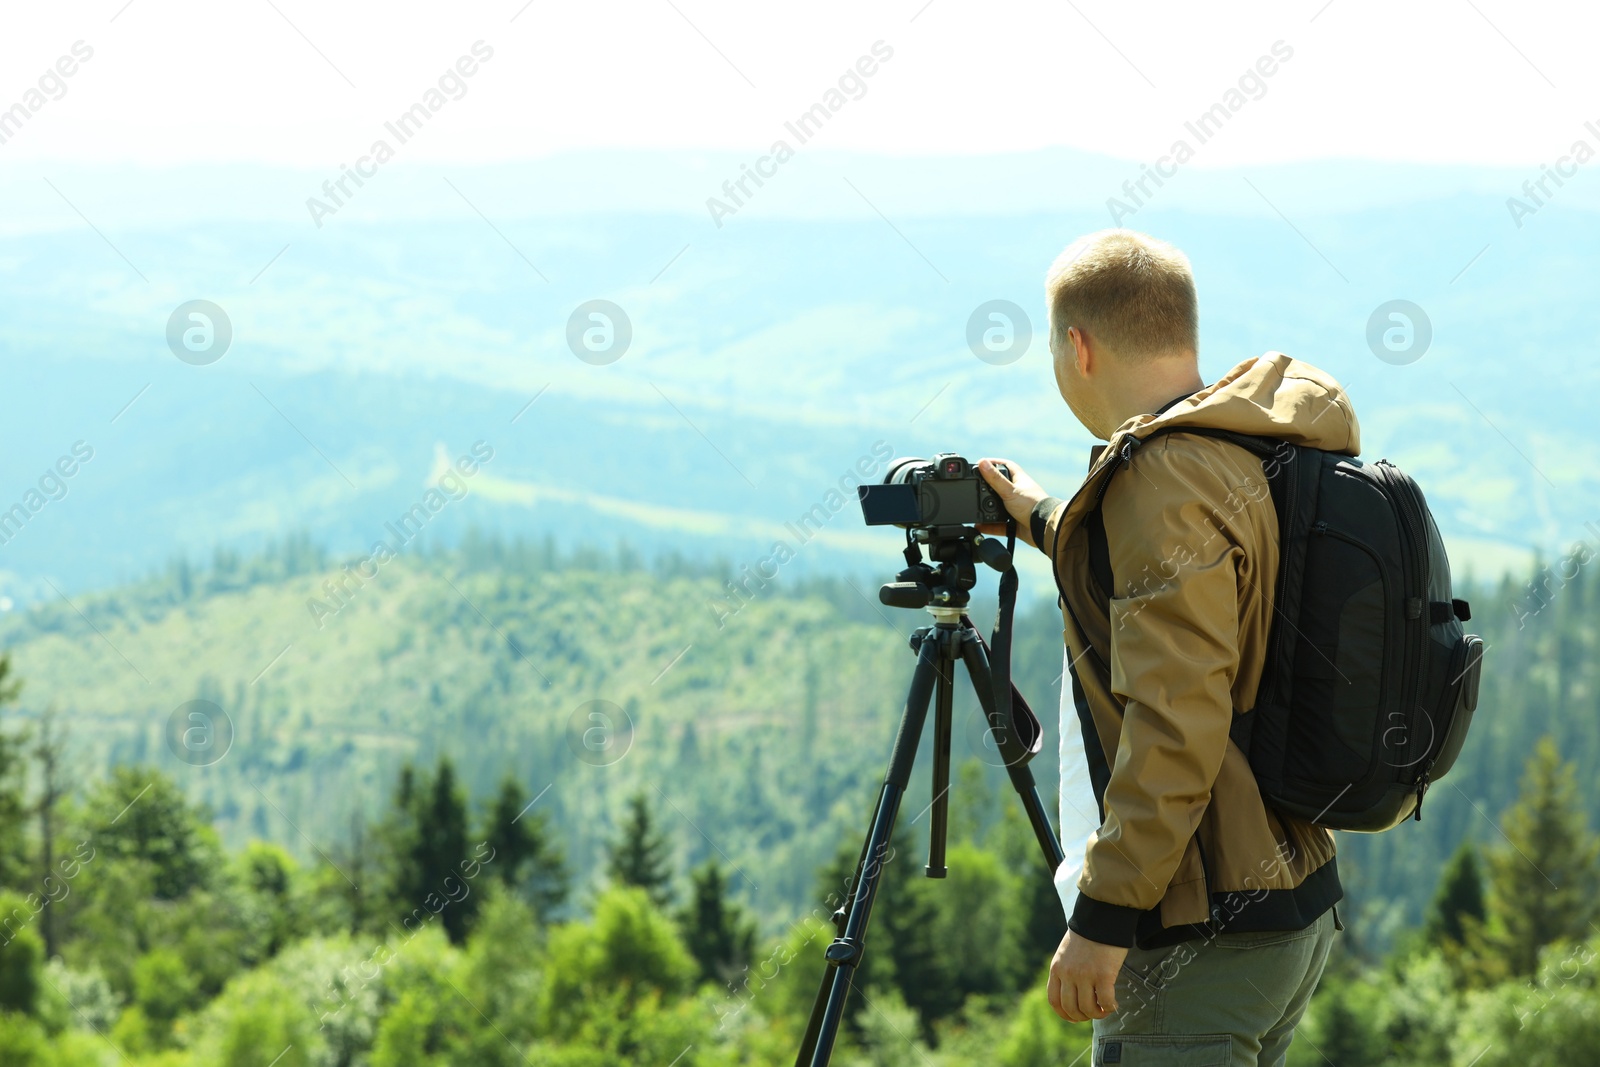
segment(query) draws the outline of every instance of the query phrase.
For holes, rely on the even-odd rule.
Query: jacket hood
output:
[[[1291,443],[1354,456],[1359,453],[1359,425],[1346,392],[1329,373],[1279,352],[1270,352],[1240,363],[1215,382],[1157,415],[1140,415],[1123,424],[1112,438],[1127,434],[1141,439],[1153,429],[1170,426],[1200,426],[1284,439]]]

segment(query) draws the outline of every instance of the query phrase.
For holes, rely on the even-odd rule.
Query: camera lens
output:
[[[895,460],[891,463],[883,479],[883,484],[908,484],[914,471],[928,462],[919,458],[902,457]]]

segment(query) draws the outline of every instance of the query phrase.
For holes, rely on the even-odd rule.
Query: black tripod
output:
[[[970,527],[931,527],[908,533],[905,570],[880,589],[880,600],[891,607],[928,608],[935,624],[915,630],[909,642],[918,658],[874,816],[852,879],[849,897],[832,916],[838,934],[825,953],[827,965],[796,1061],[797,1067],[821,1067],[829,1063],[856,969],[861,961],[870,917],[899,805],[906,791],[932,697],[935,713],[928,877],[944,878],[955,663],[964,662],[995,742],[1052,874],[1065,856],[1045,812],[1027,762],[1040,750],[1042,732],[1036,717],[1011,685],[1009,665],[1010,618],[1017,580],[1008,549]],[[965,613],[976,578],[974,555],[1002,574],[1000,610],[996,630],[996,683],[984,641]],[[936,567],[924,563],[914,537],[926,544]]]

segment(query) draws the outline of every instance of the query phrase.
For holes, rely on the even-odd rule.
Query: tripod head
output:
[[[987,537],[971,526],[953,525],[908,528],[904,555],[908,566],[898,573],[895,581],[879,587],[880,602],[888,606],[915,608],[934,606],[941,608],[964,609],[970,601],[970,591],[977,582],[976,562],[981,561],[1000,573],[1011,568],[1011,557],[1002,540]],[[926,545],[929,563],[924,561],[920,545]]]

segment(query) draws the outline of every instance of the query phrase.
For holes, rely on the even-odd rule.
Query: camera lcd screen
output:
[[[946,525],[974,523],[978,521],[978,489],[976,476],[957,480],[924,479],[920,484],[922,518],[925,523]]]
[[[920,520],[916,488],[903,484],[889,485],[862,485],[858,489],[865,525],[914,525]]]

